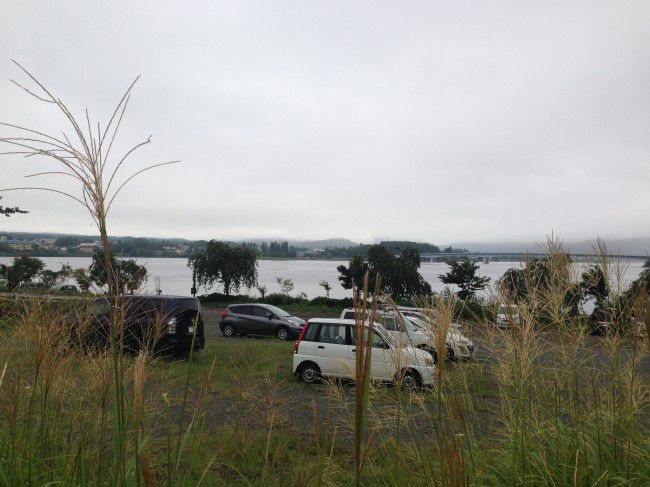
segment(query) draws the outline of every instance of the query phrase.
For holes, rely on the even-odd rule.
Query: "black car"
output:
[[[274,336],[283,340],[288,340],[299,335],[305,324],[304,320],[294,316],[275,306],[264,304],[231,304],[224,310],[219,325],[224,336],[229,337],[237,335],[262,335]]]
[[[124,295],[116,298],[115,302],[118,315],[123,323],[123,338],[124,346],[127,350],[136,352],[145,348],[157,352],[170,352],[181,355],[190,351],[194,338],[194,350],[201,350],[205,344],[203,315],[198,298],[174,296]],[[108,344],[110,315],[109,301],[106,297],[91,301],[88,311],[90,325],[84,341],[96,347]]]

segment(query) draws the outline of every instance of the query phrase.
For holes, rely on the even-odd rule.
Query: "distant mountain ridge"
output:
[[[537,242],[459,242],[452,245],[458,247],[466,248],[471,252],[527,253],[525,252],[536,253],[543,252],[547,249],[545,241]],[[633,237],[635,238],[615,239],[602,239],[605,243],[609,252],[613,254],[635,256],[650,256],[650,237]],[[596,238],[592,239],[577,241],[564,241],[563,245],[570,253],[583,254],[593,254],[596,243]]]

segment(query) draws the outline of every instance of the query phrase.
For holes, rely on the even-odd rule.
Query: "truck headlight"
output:
[[[176,329],[177,321],[175,317],[168,320],[166,325],[167,327],[167,332],[170,334],[174,334],[176,333]]]

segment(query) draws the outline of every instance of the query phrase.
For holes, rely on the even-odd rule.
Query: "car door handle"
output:
[[[318,349],[323,349],[326,347],[322,346],[317,346]]]
[[[356,353],[356,349],[352,349],[352,353]]]

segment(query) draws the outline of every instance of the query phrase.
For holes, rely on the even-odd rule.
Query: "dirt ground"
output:
[[[284,352],[277,356],[276,368],[273,380],[252,382],[242,378],[242,386],[240,391],[227,397],[215,391],[211,395],[212,410],[208,419],[211,428],[217,428],[225,424],[236,425],[240,427],[267,429],[270,421],[275,422],[275,427],[296,433],[305,431],[307,425],[312,426],[316,417],[321,428],[336,428],[344,437],[351,433],[349,426],[353,418],[354,388],[351,384],[327,384],[310,387],[296,381],[291,373],[291,343],[286,343],[286,359]],[[499,420],[494,413],[498,408],[498,388],[491,375],[494,359],[478,331],[467,325],[465,331],[474,342],[477,351],[473,360],[465,364],[455,363],[448,364],[448,371],[453,374],[465,367],[469,374],[478,374],[476,408],[468,419],[475,432],[481,435],[490,430],[490,425]],[[374,419],[370,417],[370,424],[379,429],[394,429],[396,392],[394,387],[385,387],[378,390],[373,401]],[[235,346],[239,343],[249,343],[262,345],[266,342],[278,342],[273,338],[247,338],[225,339],[217,326],[223,309],[208,308],[204,310],[206,322],[205,331],[208,345],[220,347],[226,342]],[[578,355],[585,358],[593,356],[605,368],[610,359],[602,345],[602,337],[588,337],[586,344],[577,351]],[[435,427],[427,411],[420,411],[417,417],[413,417],[419,434],[433,434]],[[645,381],[650,381],[650,355],[646,354],[640,364],[640,372]],[[539,357],[548,366],[552,367],[556,359],[550,352]],[[551,341],[563,339],[558,333],[543,333],[543,339]],[[628,347],[621,352],[621,357],[624,361],[629,351]],[[297,312],[301,318],[306,319],[316,317]],[[320,313],[318,317],[338,317],[332,314]],[[253,367],[256,359],[251,357]],[[272,410],[274,417],[268,417]]]

